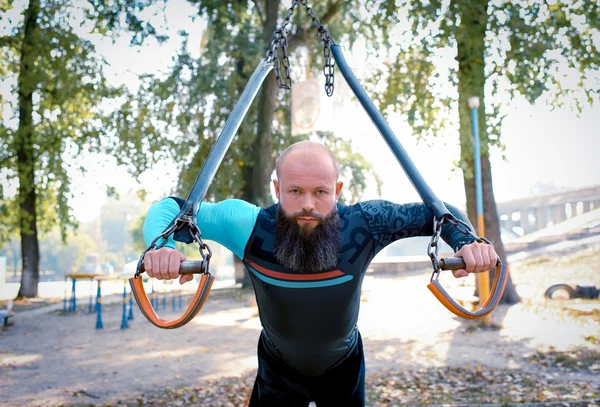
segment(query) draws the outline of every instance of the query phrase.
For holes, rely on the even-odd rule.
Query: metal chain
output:
[[[324,54],[325,64],[323,71],[325,78],[325,91],[328,96],[332,96],[334,89],[334,73],[335,61],[331,54],[331,47],[334,43],[326,27],[321,24],[313,9],[307,0],[293,0],[281,25],[274,32],[274,38],[269,49],[266,53],[265,58],[267,62],[273,62],[278,86],[285,89],[290,89],[292,84],[290,73],[290,65],[287,50],[288,45],[287,36],[288,30],[287,28],[290,23],[295,10],[299,5],[303,5],[317,28],[317,34],[324,44]],[[282,63],[285,71],[285,82],[281,77],[281,65]],[[280,47],[282,51],[282,62],[278,56],[278,51]]]
[[[442,227],[445,218],[439,218],[435,217],[433,221],[434,222],[433,233],[432,238],[427,248],[427,252],[432,262],[434,270],[433,274],[439,274],[440,270],[440,262],[438,258],[439,247],[438,246],[439,240],[441,236]]]
[[[208,271],[209,263],[212,256],[212,251],[208,245],[203,242],[200,231],[197,225],[193,224],[190,224],[190,231],[192,236],[194,240],[199,246],[199,252],[204,262],[203,267],[203,273],[210,274]]]
[[[140,270],[145,258],[146,254],[151,251],[161,249],[167,243],[168,237],[176,231],[188,225],[192,239],[199,245],[199,252],[203,260],[202,269],[202,273],[210,275],[209,269],[209,265],[212,255],[212,251],[208,245],[204,243],[201,237],[201,233],[197,225],[194,223],[189,215],[184,215],[154,239],[146,250],[141,255],[137,266],[135,276],[136,278],[140,276]],[[159,239],[164,239],[158,245],[157,243]]]
[[[484,242],[494,247],[492,243],[488,239],[478,236],[469,224],[451,215],[447,215],[440,218],[435,217],[434,220],[433,234],[430,242],[428,245],[427,252],[432,262],[433,270],[432,278],[440,272],[441,263],[438,258],[439,247],[438,244],[441,237],[442,227],[445,223],[453,225],[462,233],[471,236],[476,242],[480,243]]]
[[[314,12],[313,8],[309,5],[307,0],[299,0],[302,5],[304,5],[315,26],[317,27],[317,34],[324,44],[324,54],[325,64],[323,68],[323,72],[325,77],[325,89],[327,96],[332,96],[334,89],[334,74],[335,60],[331,56],[331,47],[334,43],[326,27],[320,23],[320,21]]]

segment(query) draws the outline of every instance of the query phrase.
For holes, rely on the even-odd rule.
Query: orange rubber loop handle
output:
[[[437,299],[450,311],[461,318],[468,319],[478,319],[484,317],[492,312],[497,307],[504,292],[508,278],[508,274],[506,266],[499,262],[496,267],[495,276],[489,297],[479,310],[473,312],[466,309],[456,302],[442,286],[437,279],[433,279],[427,286]]]
[[[162,319],[157,315],[150,302],[144,288],[142,277],[133,277],[129,279],[130,286],[135,299],[143,315],[154,325],[160,328],[167,329],[172,329],[181,327],[189,322],[199,313],[207,299],[213,284],[215,277],[209,274],[202,274],[198,288],[191,302],[182,316],[175,320],[169,321]]]

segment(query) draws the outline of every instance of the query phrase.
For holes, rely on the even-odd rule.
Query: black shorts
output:
[[[320,375],[313,377],[304,376],[292,370],[269,354],[262,343],[262,335],[258,345],[258,372],[250,400],[249,407],[307,407],[310,401],[314,401],[318,407],[362,407],[366,406],[365,379],[365,365],[362,340],[359,332],[355,347],[340,364]]]

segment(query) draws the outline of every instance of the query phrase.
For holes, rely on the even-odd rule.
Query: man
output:
[[[243,261],[249,273],[254,288],[263,329],[258,344],[258,371],[249,406],[305,407],[313,400],[318,407],[365,406],[365,366],[362,342],[357,326],[361,287],[364,275],[373,257],[388,244],[399,239],[414,236],[431,236],[433,228],[433,213],[423,204],[395,204],[381,200],[363,202],[348,206],[337,203],[343,184],[338,180],[339,164],[329,149],[315,142],[301,142],[290,147],[279,157],[276,167],[277,179],[273,181],[278,204],[263,209],[239,200],[228,200],[214,204],[202,203],[198,215],[198,225],[205,239],[216,241],[224,245]],[[486,271],[495,266],[497,255],[490,245],[475,243],[473,238],[448,225],[442,229],[442,237],[465,261],[467,269],[454,271],[455,277],[465,277],[468,273]],[[145,269],[149,276],[161,279],[178,278],[179,263],[186,258],[174,249],[164,248],[145,254]],[[178,198],[166,198],[150,207],[144,227],[145,240],[149,242],[161,232],[179,212],[183,201]],[[456,216],[466,221],[464,215],[454,208],[448,207]],[[183,275],[179,277],[181,283],[191,280],[193,276]],[[172,237],[167,246],[174,247]]]

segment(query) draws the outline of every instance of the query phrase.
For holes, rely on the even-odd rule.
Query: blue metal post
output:
[[[125,329],[129,328],[129,326],[127,320],[127,293],[126,284],[124,285],[123,298],[123,304],[122,321],[120,329]]]
[[[65,276],[64,289],[63,309],[63,312],[66,313],[67,311],[67,292],[68,280],[67,276]]]
[[[129,300],[129,311],[128,320],[132,320],[134,319],[133,308],[133,293],[130,293]]]
[[[71,305],[70,310],[71,312],[75,312],[76,310],[76,279],[74,278],[72,278],[72,288]]]
[[[101,284],[101,280],[98,280],[97,294],[96,299],[96,312],[97,314],[96,329],[103,329],[102,314],[102,305]]]
[[[476,201],[477,223],[478,234],[481,238],[485,236],[483,201],[482,184],[481,157],[478,123],[478,119],[479,97],[471,97],[468,102],[472,113],[472,128],[474,140],[474,163],[476,195]],[[483,306],[489,297],[490,291],[489,273],[485,272],[483,273],[478,273],[476,277],[477,282],[480,306]],[[481,319],[480,324],[486,326],[491,325],[491,316],[487,315]]]
[[[150,303],[151,302],[152,307],[156,309],[157,307],[156,297],[155,292],[154,283],[152,283],[151,299]]]
[[[478,220],[478,225],[480,222],[480,217],[483,217],[483,208],[482,185],[481,167],[480,150],[480,143],[478,129],[478,107],[471,108],[472,116],[472,123],[474,142],[474,160],[476,195],[476,208]]]
[[[93,278],[94,277],[90,278],[90,290],[89,307],[89,313],[93,312],[92,311],[93,292]]]

